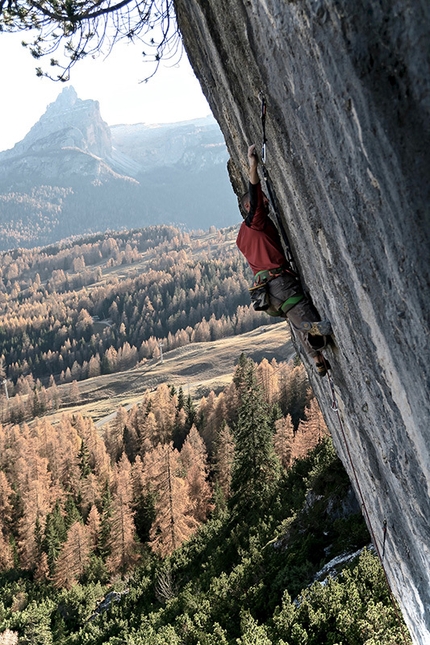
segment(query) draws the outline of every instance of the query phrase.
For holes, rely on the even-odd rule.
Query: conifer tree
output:
[[[131,466],[125,454],[123,455],[116,468],[116,490],[112,498],[111,510],[109,541],[109,549],[110,553],[107,562],[108,569],[113,573],[119,572],[123,574],[130,566],[136,562],[138,556],[137,554],[136,531],[134,523],[134,512],[132,508],[133,495],[131,475]]]
[[[294,429],[291,418],[291,414],[278,420],[274,423],[276,428],[273,440],[275,451],[283,467],[286,469],[291,465],[292,457],[292,448],[294,440]]]
[[[269,363],[266,358],[264,358],[257,367],[256,370],[257,382],[262,388],[265,400],[269,405],[273,405],[277,401],[279,397],[278,374],[276,368],[276,362]]]
[[[0,528],[0,571],[6,571],[14,568],[14,558],[12,549],[9,541]]]
[[[2,528],[7,529],[11,525],[13,509],[12,505],[11,500],[13,494],[13,490],[9,483],[5,474],[1,469],[0,471],[0,529]]]
[[[304,416],[304,411],[310,397],[309,392],[309,385],[303,364],[294,365],[290,362],[283,367],[280,374],[280,404],[284,415],[290,414],[293,422],[294,427],[296,430],[300,421]]]
[[[91,357],[89,362],[88,375],[89,378],[97,376],[99,376],[101,372],[101,363],[100,358],[98,352],[96,355]]]
[[[157,442],[159,437],[158,432],[157,420],[154,413],[150,410],[147,414],[143,421],[142,425],[140,427],[140,453],[142,458],[146,452],[150,450],[155,446]]]
[[[208,480],[208,475],[207,452],[203,440],[196,427],[193,424],[180,452],[180,460],[184,467],[186,474],[186,479],[189,497],[193,507],[193,516],[199,522],[204,522],[207,518],[207,516],[212,507],[210,503],[212,492]]]
[[[124,431],[127,425],[128,417],[126,409],[122,406],[119,406],[113,422],[109,424],[105,436],[105,441],[107,449],[113,463],[118,461],[122,454],[124,446],[123,443]]]
[[[70,588],[77,582],[84,571],[89,561],[90,553],[90,542],[87,528],[79,521],[75,521],[71,526],[68,532],[66,541],[63,545],[55,566],[55,573],[53,578],[55,586],[59,588],[63,587]]]
[[[56,561],[60,552],[62,543],[66,540],[67,534],[63,514],[62,514],[59,502],[57,501],[52,512],[47,515],[44,532],[44,537],[42,547],[47,556],[47,562],[51,576],[54,573]]]
[[[156,424],[156,435],[152,437],[153,444],[170,442],[172,438],[173,429],[175,421],[176,411],[176,405],[177,401],[176,396],[172,396],[168,387],[165,383],[156,388],[157,389],[153,397],[151,410],[155,416]]]
[[[186,482],[179,474],[180,470],[179,455],[172,444],[160,444],[154,449],[145,455],[145,473],[149,490],[153,489],[156,496],[155,509],[156,517],[152,526],[150,536],[153,549],[162,555],[166,555],[170,553],[192,534],[197,527],[197,523],[192,514],[192,506],[188,493]]]
[[[113,512],[112,505],[112,498],[110,488],[108,482],[106,482],[104,491],[102,497],[102,506],[99,537],[99,551],[101,556],[105,559],[109,556],[110,552],[111,517]]]
[[[184,395],[182,386],[180,386],[178,390],[177,401],[177,409],[179,410],[185,407],[185,397]]]
[[[84,478],[91,474],[90,458],[90,454],[86,443],[83,438],[81,441],[81,447],[79,453],[79,466],[81,473],[81,477]]]
[[[58,387],[57,386],[54,379],[52,377],[52,381],[50,380],[49,384],[48,395],[50,399],[51,403],[51,405],[56,411],[60,407],[61,399]]]
[[[177,409],[175,419],[172,435],[173,442],[175,448],[179,450],[181,449],[186,437],[188,429],[187,420],[187,416],[184,407]]]
[[[76,379],[73,379],[69,391],[69,396],[70,402],[75,403],[77,403],[80,399],[80,393],[78,384]],[[73,375],[70,377],[73,378]]]
[[[34,576],[35,580],[40,581],[45,581],[50,579],[50,573],[47,554],[44,552],[42,552],[36,564],[36,567],[34,572]]]
[[[219,430],[224,421],[228,417],[228,413],[225,398],[222,392],[217,397],[213,391],[210,391],[207,400],[204,396],[200,402],[198,418],[198,426],[210,456],[212,454]]]
[[[73,415],[73,424],[79,437],[84,440],[89,451],[89,464],[92,471],[95,474],[102,485],[104,481],[108,480],[110,476],[110,461],[107,453],[105,444],[92,420],[87,418],[84,419],[80,413]],[[65,421],[70,424],[70,417]]]
[[[292,448],[292,459],[295,460],[305,457],[324,437],[328,435],[328,430],[323,417],[316,398],[312,398],[308,406],[305,410],[306,420],[300,421],[294,440]]]
[[[153,489],[148,486],[144,471],[144,465],[139,454],[133,463],[131,477],[132,481],[133,499],[132,506],[135,512],[134,519],[137,535],[142,543],[148,542],[151,527],[155,519],[155,493]]]
[[[228,425],[224,422],[219,431],[215,446],[215,464],[216,484],[221,490],[225,500],[229,500],[231,493],[231,483],[234,460],[234,453],[235,447],[233,435]]]
[[[191,428],[194,423],[195,423],[197,414],[195,406],[190,394],[188,394],[185,404],[184,408],[186,413],[186,426],[187,428]]]
[[[238,512],[248,509],[250,511],[264,508],[268,504],[275,489],[280,473],[280,465],[273,448],[273,433],[268,421],[269,412],[261,390],[257,383],[253,360],[247,359],[240,365],[240,372],[236,374],[236,383],[241,396],[241,405],[239,409],[238,421],[234,430],[235,444],[235,455],[232,482],[232,494],[231,505]]]
[[[19,473],[21,500],[23,512],[18,524],[18,541],[22,564],[24,568],[32,568],[37,560],[38,548],[36,541],[36,523],[45,524],[45,518],[51,507],[50,492],[51,478],[48,468],[48,459],[40,457],[36,450],[37,442],[36,437],[32,440],[27,436],[25,459],[23,455],[17,462]]]
[[[99,512],[96,505],[92,505],[92,506],[88,515],[86,523],[90,545],[92,551],[96,551],[98,545],[100,530],[101,521]]]
[[[71,495],[69,495],[66,500],[64,507],[65,515],[64,522],[67,531],[75,522],[83,520],[82,519],[81,515],[76,505],[75,501]]]

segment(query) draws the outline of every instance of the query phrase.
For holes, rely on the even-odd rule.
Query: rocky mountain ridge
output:
[[[176,223],[188,228],[208,228],[212,225],[225,226],[237,222],[237,208],[226,170],[228,155],[223,137],[213,117],[166,125],[119,125],[111,128],[102,120],[98,101],[79,99],[73,87],[66,87],[24,138],[11,149],[0,153],[0,229],[2,233],[0,249],[48,244],[68,236],[119,228],[134,228],[156,223]],[[193,200],[187,199],[192,191]]]
[[[37,157],[49,152],[53,149],[70,148],[76,148],[85,153],[89,153],[101,158],[108,158],[112,148],[110,128],[101,118],[99,101],[79,99],[74,88],[70,86],[63,89],[56,100],[48,106],[46,111],[39,120],[30,130],[27,135],[10,150],[0,153],[0,161],[8,160],[13,161],[17,157],[33,154]]]

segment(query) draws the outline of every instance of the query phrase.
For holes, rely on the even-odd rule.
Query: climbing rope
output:
[[[379,546],[370,516],[360,484],[349,447],[346,435],[344,424],[341,416],[336,394],[332,377],[330,373],[330,366],[325,358],[323,354],[321,354],[323,362],[327,370],[327,374],[332,400],[331,407],[337,416],[343,441],[354,478],[364,515],[367,523],[374,547],[380,561],[386,582],[388,591],[402,635],[405,644],[410,645],[410,639],[406,633],[403,620],[400,614],[396,600],[392,591],[384,563],[385,559],[385,551],[387,535],[387,520],[384,518],[383,527],[383,537],[382,554]]]

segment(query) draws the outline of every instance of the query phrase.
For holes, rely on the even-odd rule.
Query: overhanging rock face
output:
[[[430,527],[429,330],[428,307],[429,288],[430,98],[430,6],[427,0],[365,0],[353,3],[342,0],[176,0],[178,18],[188,55],[226,139],[231,158],[230,173],[237,195],[246,188],[246,151],[248,144],[262,142],[259,92],[267,99],[267,163],[282,211],[282,216],[305,284],[321,314],[332,319],[336,346],[328,351],[348,445],[377,542],[381,548],[386,519],[385,568],[415,642],[424,645],[430,643]],[[353,480],[352,470],[336,416],[331,410],[327,379],[311,378],[339,452]]]

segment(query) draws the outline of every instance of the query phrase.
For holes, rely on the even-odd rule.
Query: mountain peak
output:
[[[22,141],[16,144],[14,148],[8,152],[8,157],[24,154],[64,148],[76,148],[86,153],[90,153],[102,158],[108,157],[111,153],[111,140],[110,129],[101,117],[99,102],[91,99],[83,100],[79,98],[73,86],[64,88],[53,103],[49,104],[45,112],[39,120],[31,129]]]
[[[76,105],[77,102],[82,101],[78,97],[77,93],[73,86],[68,86],[63,89],[58,96],[54,102],[48,105],[46,112],[54,110],[57,111],[61,111],[72,108]]]

